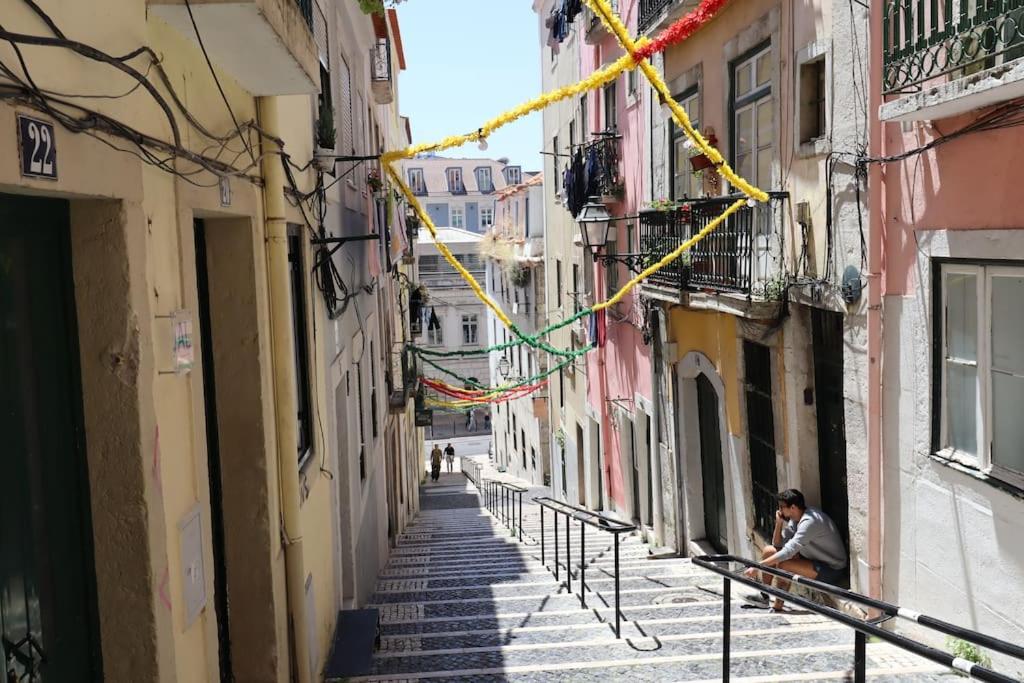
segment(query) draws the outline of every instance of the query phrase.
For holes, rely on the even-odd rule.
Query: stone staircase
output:
[[[529,537],[521,544],[481,506],[472,485],[460,474],[444,475],[440,482],[422,487],[422,514],[401,539],[379,581],[373,605],[381,610],[381,647],[375,656],[373,674],[358,681],[717,681],[721,679],[721,579],[681,558],[650,560],[647,547],[635,536],[624,536],[620,550],[621,599],[624,615],[621,640],[614,637],[614,582],[611,535],[587,529],[586,608],[541,564],[539,507],[525,505],[524,528]],[[732,680],[750,682],[852,680],[853,632],[825,618],[797,610],[775,614],[737,600],[732,609]],[[875,681],[935,681],[956,678],[935,665],[883,643],[868,643],[868,678]],[[554,539],[549,518],[545,541],[548,566],[553,566]],[[572,564],[579,563],[579,530],[572,526]],[[563,562],[565,530],[561,524],[559,543]],[[528,497],[548,493],[539,488]]]

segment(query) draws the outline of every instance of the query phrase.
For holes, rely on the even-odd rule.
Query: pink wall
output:
[[[1020,189],[1021,150],[1022,133],[1013,128],[995,131],[972,133],[901,162],[882,165],[883,190],[882,219],[884,247],[883,295],[905,294],[917,287],[915,230],[956,229],[1018,229],[1024,226],[1024,193]],[[942,135],[947,135],[973,122],[981,111],[954,118],[916,124],[912,132],[904,134],[899,123],[883,125],[882,156],[892,156],[917,148]]]
[[[588,356],[588,377],[598,379],[588,383],[588,401],[601,415],[602,451],[604,455],[606,492],[620,510],[624,510],[629,498],[622,473],[631,464],[623,462],[619,446],[620,435],[613,427],[609,399],[630,399],[619,405],[630,406],[636,393],[650,399],[652,395],[650,347],[643,344],[642,336],[638,328],[620,319],[625,313],[629,318],[635,302],[631,293],[616,308],[619,315],[611,314],[606,317],[606,345]],[[617,106],[625,196],[623,201],[608,208],[612,216],[637,215],[644,199],[644,137],[647,133],[642,99],[646,81],[638,73],[635,99],[628,98],[626,75],[617,80]],[[614,36],[608,35],[597,45],[581,44],[581,77],[586,77],[602,66],[620,57],[623,53]],[[588,95],[587,121],[591,132],[604,130],[602,92],[592,90]],[[619,0],[619,12],[632,35],[636,33],[639,0]],[[606,298],[605,265],[595,267],[595,293],[598,300]],[[626,221],[618,221],[618,252],[636,252],[637,246],[624,244]],[[632,275],[621,265],[618,282],[623,285]],[[581,17],[578,38],[582,40],[586,27]]]

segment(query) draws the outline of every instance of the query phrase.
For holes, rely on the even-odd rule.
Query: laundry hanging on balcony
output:
[[[577,148],[572,155],[572,162],[567,166],[563,176],[563,187],[565,194],[566,207],[574,218],[581,212],[588,199],[588,187],[589,183],[586,164],[581,149]]]
[[[561,4],[556,6],[545,21],[545,26],[549,32],[547,43],[554,53],[558,55],[560,45],[569,35],[571,25],[577,16],[582,12],[583,4],[582,0],[562,0]]]

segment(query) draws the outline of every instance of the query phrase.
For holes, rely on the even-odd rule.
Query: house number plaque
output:
[[[17,118],[21,170],[22,176],[51,179],[57,179],[56,142],[54,124],[19,114]]]

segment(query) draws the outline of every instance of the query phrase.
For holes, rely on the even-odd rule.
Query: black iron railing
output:
[[[524,535],[523,520],[523,494],[528,492],[528,489],[502,481],[483,479],[478,482],[474,481],[483,498],[485,506],[495,518],[502,522],[504,526],[510,530],[512,537],[517,537],[521,543]],[[517,500],[518,502],[518,516],[517,513]]]
[[[584,145],[583,154],[585,165],[590,171],[587,176],[587,197],[603,197],[611,199],[621,199],[624,192],[624,185],[620,169],[621,147],[621,136],[613,131],[595,134],[595,139]]]
[[[884,69],[883,92],[887,94],[900,92],[944,75],[955,77],[1024,57],[1024,6],[1015,0],[900,0],[885,0],[883,19],[883,57]]]
[[[639,16],[638,21],[638,29],[641,33],[648,29],[651,25],[657,21],[665,10],[677,0],[640,0]]]
[[[683,289],[724,291],[769,298],[779,294],[771,280],[781,277],[781,244],[784,234],[785,211],[788,193],[771,193],[768,203],[742,207],[674,262],[648,279],[653,284]],[[691,201],[680,208],[669,211],[648,211],[640,214],[640,249],[648,266],[670,253],[706,227],[740,197],[733,195]]]
[[[855,629],[854,658],[854,682],[859,683],[866,681],[866,651],[867,637],[872,636],[936,663],[962,672],[978,680],[1000,683],[1008,683],[1018,680],[981,665],[967,661],[902,635],[897,634],[880,627],[879,620],[865,621],[781,589],[763,584],[729,568],[731,564],[739,564],[807,587],[834,597],[854,602],[881,613],[883,618],[903,618],[936,632],[964,640],[1014,658],[1024,661],[1024,647],[921,614],[914,611],[860,594],[730,555],[716,555],[694,558],[692,563],[723,576],[723,666],[721,680],[728,683],[730,671],[731,623],[731,584],[735,581],[789,602],[849,627]]]
[[[308,26],[312,31],[313,25],[313,0],[295,0],[296,4],[305,20]]]
[[[580,560],[577,566],[578,572],[579,599],[582,608],[586,608],[586,591],[590,589],[586,584],[585,576],[587,564],[585,538],[585,528],[589,526],[614,535],[614,553],[615,633],[617,638],[621,637],[620,578],[619,565],[619,534],[634,532],[636,527],[584,508],[572,505],[547,497],[533,498],[540,507],[541,531],[541,561],[546,567],[545,520],[544,509],[552,511],[554,544],[554,564],[553,573],[556,579],[560,581],[560,567],[564,566],[566,579],[564,585],[571,594],[573,576],[571,560],[571,521],[580,522]],[[559,515],[565,515],[565,564],[561,564],[559,554]]]
[[[390,39],[385,37],[377,39],[373,47],[370,48],[371,82],[390,82],[392,78],[391,51]]]

